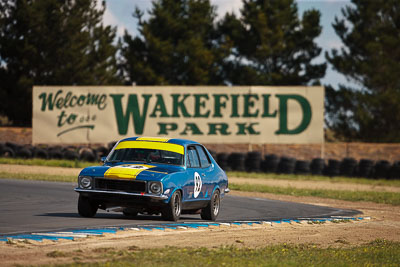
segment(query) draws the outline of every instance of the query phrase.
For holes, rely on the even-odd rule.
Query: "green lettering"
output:
[[[58,95],[62,93],[62,90],[58,90],[53,99],[53,93],[49,93],[48,97],[46,99],[47,94],[45,93],[43,93],[39,95],[39,99],[42,99],[42,102],[41,111],[45,111],[46,109],[47,104],[48,106],[48,110],[53,110],[53,108],[57,98],[58,98]]]
[[[269,94],[264,94],[262,95],[263,97],[264,111],[262,115],[262,117],[276,117],[277,113],[277,110],[276,110],[272,113],[273,114],[269,113],[269,100],[271,95]]]
[[[113,100],[116,117],[118,129],[120,135],[126,135],[131,114],[132,114],[135,134],[142,134],[144,128],[149,101],[152,95],[146,94],[142,95],[144,102],[142,109],[142,112],[140,112],[137,94],[129,94],[128,102],[125,113],[123,112],[122,105],[122,100],[123,94],[110,94]]]
[[[150,117],[155,117],[158,115],[155,113],[160,112],[159,118],[160,117],[170,117],[170,116],[167,112],[167,111],[164,100],[163,101],[163,97],[161,94],[157,94],[156,96],[157,98],[156,103],[154,107],[153,111],[150,115]]]
[[[195,102],[195,110],[194,117],[203,117],[208,118],[210,113],[209,109],[206,113],[201,113],[201,108],[204,108],[206,105],[206,101],[204,101],[209,99],[209,96],[206,94],[194,94]],[[201,98],[203,98],[206,100],[201,100]]]
[[[232,105],[231,116],[229,117],[239,117],[238,110],[238,99],[239,95],[231,95],[232,101]]]
[[[250,108],[254,107],[255,105],[255,100],[257,100],[259,99],[258,95],[252,94],[245,94],[244,96],[243,94],[244,100],[244,108],[243,117],[257,117],[259,112],[259,110],[257,109],[252,113],[251,114]],[[251,99],[254,98],[254,100]]]
[[[221,101],[221,98],[225,98],[227,100],[229,99],[228,95],[224,94],[215,94],[213,95],[214,99],[214,113],[213,117],[223,117],[221,111],[221,107],[226,108],[226,101],[224,102]]]
[[[191,117],[186,108],[184,104],[185,99],[191,95],[189,94],[184,94],[182,100],[179,100],[180,94],[171,94],[171,95],[173,99],[173,112],[172,117],[180,117],[179,114],[179,109],[180,109],[183,116],[184,117]]]
[[[247,135],[245,134],[254,135],[258,135],[261,133],[253,128],[254,125],[258,125],[260,123],[248,123],[250,124],[244,123],[236,123],[238,127],[238,132],[235,134],[240,135]]]
[[[298,95],[276,95],[277,98],[279,98],[279,129],[274,133],[279,134],[298,134],[304,131],[308,126],[311,120],[312,116],[312,112],[311,107],[307,99],[302,96]],[[301,106],[303,115],[302,120],[296,128],[292,129],[288,129],[288,104],[287,104],[289,100],[293,100],[298,102]]]

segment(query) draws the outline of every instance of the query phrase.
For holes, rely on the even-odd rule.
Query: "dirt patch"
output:
[[[181,247],[206,247],[210,248],[222,246],[253,247],[261,247],[269,245],[286,243],[295,244],[314,244],[319,247],[343,247],[361,245],[377,239],[384,239],[394,241],[400,241],[400,208],[396,206],[364,202],[352,202],[310,197],[302,197],[284,196],[262,193],[249,193],[232,191],[233,195],[256,197],[298,202],[348,209],[356,209],[363,212],[363,217],[371,216],[371,220],[363,220],[352,222],[313,224],[304,223],[263,225],[247,226],[230,226],[210,227],[210,229],[150,231],[143,230],[139,231],[132,230],[126,231],[121,231],[116,234],[68,241],[51,242],[51,241],[25,243],[21,242],[10,244],[0,243],[0,262],[5,266],[20,264],[36,265],[41,264],[65,263],[77,261],[98,261],[105,251],[111,250],[155,248],[168,246]]]

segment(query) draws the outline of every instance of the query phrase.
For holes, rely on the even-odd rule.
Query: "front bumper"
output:
[[[150,194],[146,193],[135,193],[120,191],[110,191],[104,190],[88,189],[84,189],[77,187],[79,188],[75,188],[74,190],[79,193],[98,194],[102,194],[121,195],[126,196],[141,197],[153,199],[158,200],[164,200],[168,199],[168,196],[163,194],[159,195]]]

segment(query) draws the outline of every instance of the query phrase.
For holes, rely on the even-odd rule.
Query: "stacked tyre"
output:
[[[295,169],[296,161],[294,158],[286,157],[281,157],[278,167],[278,173],[287,174],[293,174]]]
[[[246,158],[245,163],[246,171],[249,172],[259,172],[260,170],[262,158],[261,157],[261,153],[257,151],[253,152],[248,152]]]
[[[228,161],[230,166],[233,171],[245,171],[245,154],[241,153],[233,153],[228,157]]]
[[[267,154],[269,155],[265,155],[264,160],[262,163],[262,168],[264,172],[271,173],[276,173],[278,169],[279,162],[279,158],[277,155],[273,154]]]

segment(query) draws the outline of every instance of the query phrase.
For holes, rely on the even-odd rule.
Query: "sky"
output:
[[[316,40],[317,44],[324,50],[319,57],[314,60],[314,63],[325,62],[325,51],[329,51],[333,48],[340,49],[343,45],[340,39],[335,33],[332,24],[336,16],[341,17],[341,9],[350,4],[350,0],[297,0],[299,15],[300,17],[305,10],[314,9],[319,10],[321,14],[321,18],[320,22],[323,28],[321,35]],[[150,0],[106,0],[106,11],[104,15],[104,23],[107,25],[117,26],[117,36],[122,36],[126,29],[131,35],[137,35],[137,21],[132,15],[136,6],[141,10],[146,12],[151,9],[152,5]],[[212,5],[217,7],[218,18],[222,18],[226,12],[233,12],[239,16],[242,5],[242,0],[210,0]],[[332,85],[336,88],[338,84],[344,84],[348,85],[352,83],[347,81],[344,76],[333,70],[329,64],[325,77],[320,81],[325,85]]]

